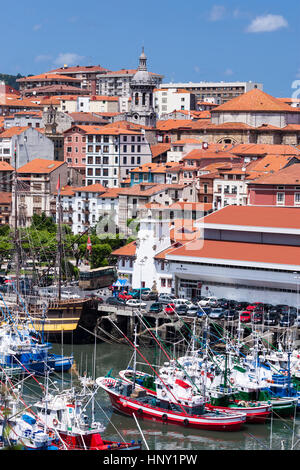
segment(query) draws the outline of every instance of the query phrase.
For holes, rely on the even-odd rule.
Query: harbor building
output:
[[[151,288],[155,279],[159,293],[173,293],[177,296],[190,299],[199,296],[214,296],[218,298],[226,298],[240,301],[259,302],[297,306],[299,293],[300,253],[300,208],[294,207],[236,206],[230,205],[195,221],[192,225],[184,219],[173,222],[167,219],[162,208],[155,224],[151,224],[152,210],[141,222],[142,238],[139,234],[135,251],[133,245],[128,246],[128,260],[131,260],[132,268],[131,279],[135,281],[134,287],[141,285]],[[142,268],[137,261],[141,253],[150,253]],[[118,267],[120,276],[128,274],[128,267],[125,263],[123,272],[120,255]],[[160,250],[161,244],[169,241],[168,233],[172,234],[170,241],[164,249]],[[126,247],[122,248],[122,257],[126,256]],[[154,253],[149,251],[149,246],[155,251]],[[142,245],[147,242],[147,247]]]

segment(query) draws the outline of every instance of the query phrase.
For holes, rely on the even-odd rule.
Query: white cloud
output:
[[[60,53],[56,59],[54,60],[54,64],[56,64],[58,66],[68,65],[68,66],[80,64],[81,61],[85,59],[84,57],[79,55],[75,53]]]
[[[226,10],[224,6],[220,5],[214,5],[211,10],[209,16],[209,20],[214,22],[217,21],[218,21],[224,18]]]
[[[42,54],[35,57],[35,62],[38,62],[49,61],[53,58],[49,55],[45,54]]]
[[[259,16],[254,19],[247,29],[247,32],[251,33],[270,32],[276,31],[283,28],[288,27],[288,22],[283,16],[279,15],[268,14],[268,15]]]
[[[224,73],[226,76],[230,76],[234,74],[233,70],[229,68],[227,68]]]

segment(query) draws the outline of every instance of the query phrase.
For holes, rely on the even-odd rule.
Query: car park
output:
[[[176,307],[180,305],[184,305],[188,307],[193,305],[192,302],[186,299],[183,299],[179,298],[174,300],[174,305],[175,303]]]
[[[225,313],[224,309],[220,308],[212,308],[210,313],[209,314],[209,318],[214,319],[219,319],[224,318],[224,313]]]
[[[163,304],[159,302],[155,302],[153,303],[152,303],[149,309],[149,312],[155,313],[159,313],[163,311]]]
[[[164,310],[165,313],[170,315],[174,315],[175,313],[175,305],[174,303],[170,303],[169,305],[168,303]]]

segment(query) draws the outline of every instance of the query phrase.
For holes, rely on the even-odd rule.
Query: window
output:
[[[166,287],[166,279],[165,278],[161,278],[161,287]]]
[[[67,147],[67,153],[71,153],[72,151],[72,147]]]
[[[87,175],[89,176],[93,176],[93,169],[92,168],[88,168],[87,171]]]
[[[127,157],[123,157],[123,165],[126,165],[127,163]]]
[[[131,145],[131,152],[135,152],[135,146],[133,145]]]
[[[298,204],[296,205],[300,204],[300,193],[295,193],[295,204]]]
[[[123,152],[126,153],[127,151],[127,145],[123,145]]]
[[[90,157],[89,155],[88,160],[88,164],[93,164],[93,157]]]
[[[285,193],[279,192],[277,194],[277,205],[284,205],[285,201]]]
[[[95,157],[95,163],[99,165],[101,164],[101,157]]]
[[[109,164],[109,157],[103,157],[103,164],[105,165]]]
[[[135,157],[131,157],[131,164],[134,165],[135,163]]]

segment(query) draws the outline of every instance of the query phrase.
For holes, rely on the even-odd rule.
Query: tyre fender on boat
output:
[[[234,384],[235,382],[236,381],[232,378],[229,379],[231,380],[229,380],[231,384]]]
[[[142,408],[139,408],[137,411],[138,415],[142,415],[143,411]]]
[[[166,393],[163,389],[162,393],[161,393],[164,398],[166,395]]]
[[[168,418],[167,415],[168,414],[163,414],[162,417],[162,421],[165,422],[166,422]]]
[[[183,422],[183,423],[185,427],[189,426],[189,420],[187,419],[186,418]]]

